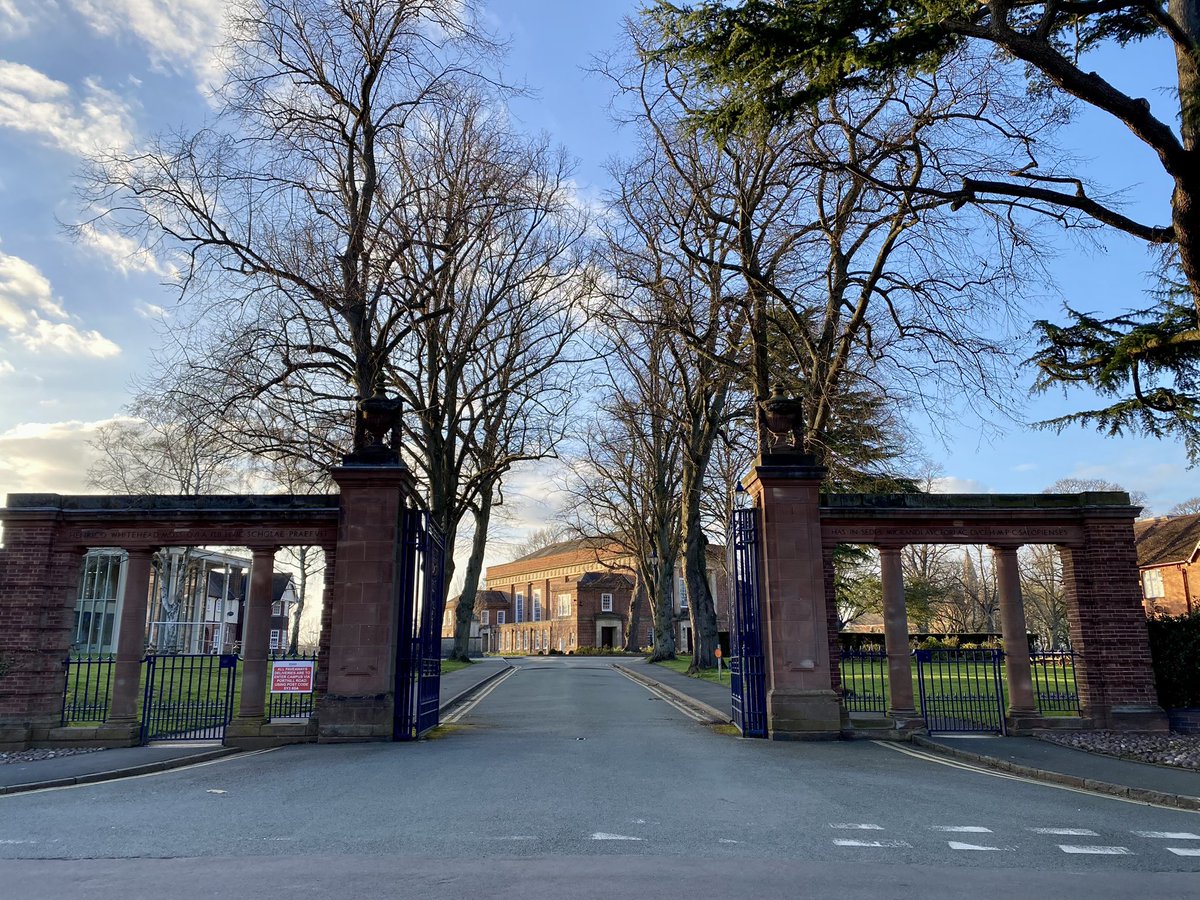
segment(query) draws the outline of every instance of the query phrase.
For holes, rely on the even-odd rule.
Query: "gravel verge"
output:
[[[0,765],[14,763],[22,763],[95,752],[105,748],[43,748],[20,751],[6,751],[0,752]]]
[[[1099,730],[1092,731],[1049,732],[1037,735],[1041,740],[1084,751],[1146,763],[1168,766],[1196,771],[1200,771],[1200,735],[1119,732]]]

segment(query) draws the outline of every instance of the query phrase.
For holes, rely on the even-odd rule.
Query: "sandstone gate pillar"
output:
[[[329,612],[328,671],[325,693],[318,700],[318,740],[322,742],[392,740],[394,724],[398,583],[398,550],[406,499],[411,490],[411,476],[406,468],[394,465],[347,465],[333,470],[331,475],[340,488],[340,507],[332,608]]]
[[[885,638],[889,677],[889,700],[887,715],[898,729],[912,729],[923,726],[923,721],[916,711],[913,689],[911,655],[901,556],[901,548],[897,546],[879,546],[883,595],[883,607]]]
[[[1132,731],[1167,731],[1167,716],[1157,702],[1144,609],[1142,605],[1132,528],[1133,512],[1101,517],[1093,513],[1084,522],[1083,546],[1061,547],[1071,643],[1076,655],[1076,674],[1083,715],[1091,719],[1094,727]]]
[[[771,454],[763,456],[744,484],[759,512],[761,585],[766,676],[767,728],[771,739],[837,739],[842,735],[842,710],[832,671],[836,660],[836,614],[831,628],[831,611],[827,600],[819,505],[820,486],[826,472],[812,457],[798,454]]]
[[[1027,627],[1020,587],[1020,576],[1016,546],[992,546],[997,576],[1006,676],[1009,698],[1007,714],[1013,724],[1019,724],[1020,719],[1037,717],[1038,711],[1034,697]]]

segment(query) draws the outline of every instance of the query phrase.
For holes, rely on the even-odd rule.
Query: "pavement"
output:
[[[140,775],[205,763],[240,751],[203,742],[180,743],[124,748],[112,748],[91,752],[0,765],[0,795],[98,782]],[[480,687],[498,677],[511,666],[503,660],[489,658],[441,677],[441,709],[445,710],[453,706]]]
[[[1200,811],[1200,773],[1169,767],[1145,764],[1082,751],[1026,737],[1006,737],[934,735],[915,737],[913,743],[924,751],[976,764],[1018,776],[1164,806]],[[0,765],[0,794],[109,780],[206,762],[239,751],[215,746],[177,745],[110,749],[91,753]],[[694,710],[713,724],[730,723],[729,686],[689,677],[632,656],[615,661],[597,658],[599,664],[610,664],[623,673],[666,694]],[[441,710],[448,710],[512,667],[503,658],[489,658],[441,677]]]

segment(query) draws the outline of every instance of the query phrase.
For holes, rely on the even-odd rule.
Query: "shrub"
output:
[[[1156,684],[1160,704],[1165,708],[1200,707],[1200,612],[1194,612],[1190,615],[1171,616],[1159,615],[1148,620],[1149,639]]]

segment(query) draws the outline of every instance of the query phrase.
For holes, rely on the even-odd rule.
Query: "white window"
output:
[[[601,593],[601,612],[612,612],[613,608],[613,595],[610,593]]]
[[[480,624],[486,626],[490,624],[490,611],[485,609],[481,611],[480,616]]]
[[[1149,598],[1157,598],[1165,596],[1161,569],[1150,569],[1142,572],[1142,584],[1144,597]]]
[[[520,623],[525,620],[524,609],[524,593],[519,591],[514,594],[515,616],[515,622]]]
[[[535,633],[535,649],[540,650],[542,649],[542,636],[541,632]]]
[[[506,618],[506,610],[497,610],[497,616],[496,621],[497,625],[501,625],[505,624]]]
[[[679,607],[681,611],[688,609],[688,598],[685,578],[681,577],[678,580],[678,585]]]
[[[278,629],[272,629],[270,632],[270,650],[276,650],[280,649],[281,631]]]
[[[532,617],[532,621],[541,621],[542,617],[542,595],[540,589],[533,589],[531,597]]]
[[[527,651],[530,645],[530,635],[528,631],[525,631],[523,639],[523,649]]]
[[[282,601],[274,601],[272,604],[272,615],[277,616],[282,615]]]
[[[571,593],[560,593],[558,596],[558,616],[561,617],[569,616],[571,613]]]
[[[653,628],[649,628],[647,632],[647,646],[654,646],[654,633]]]

